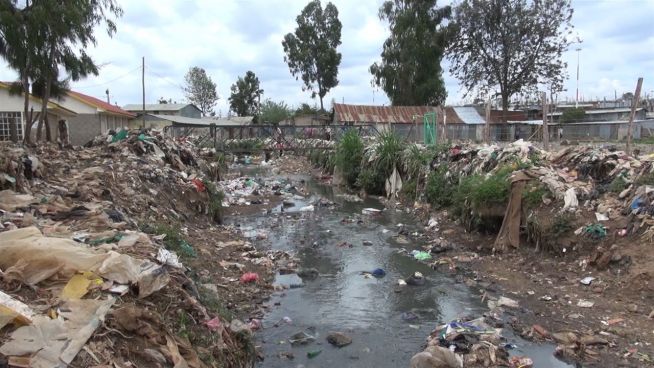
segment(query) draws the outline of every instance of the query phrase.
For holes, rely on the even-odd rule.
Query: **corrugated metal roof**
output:
[[[334,103],[333,105],[336,121],[342,123],[403,123],[410,124],[417,121],[421,122],[425,113],[432,112],[437,112],[439,108],[432,106],[381,106],[359,105],[354,105]]]
[[[149,111],[178,111],[187,106],[192,104],[185,103],[181,104],[145,104],[145,108],[146,112]],[[143,104],[128,104],[123,107],[123,109],[128,111],[139,112],[143,110]]]
[[[474,107],[466,106],[462,107],[454,107],[452,108],[464,124],[474,125],[478,125],[485,124],[485,120],[477,111]]]
[[[228,119],[199,118],[194,118],[171,115],[147,114],[148,116],[152,116],[162,120],[166,120],[171,122],[175,125],[197,126],[204,127],[208,127],[211,123],[219,126],[223,125],[240,126],[244,126],[251,125],[253,117],[232,117]]]

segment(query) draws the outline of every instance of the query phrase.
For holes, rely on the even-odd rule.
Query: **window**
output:
[[[15,124],[17,127],[18,139],[19,141],[23,139],[23,127],[22,120],[20,112],[0,112],[0,141],[8,141],[11,139],[10,132],[10,128],[11,124]]]

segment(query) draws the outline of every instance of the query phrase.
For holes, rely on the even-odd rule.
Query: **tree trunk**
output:
[[[52,68],[56,68],[55,61],[55,46],[53,41],[50,50],[50,55],[48,67],[48,70],[45,70],[44,89],[41,104],[41,115],[39,121],[37,135],[37,141],[40,141],[42,134],[42,130],[44,123],[46,126],[46,138],[48,142],[51,141],[51,135],[49,129],[49,125],[47,119],[47,108],[50,96],[51,90],[52,80],[54,72],[53,72]]]
[[[508,94],[502,93],[501,97],[502,99],[502,122],[506,123],[508,119],[507,118],[508,110],[509,98]]]
[[[25,127],[23,134],[23,139],[26,144],[31,144],[31,136],[32,114],[27,113],[29,112],[29,79],[27,74],[29,66],[26,66],[23,72],[23,76],[20,78],[22,79],[24,103],[23,116]]]

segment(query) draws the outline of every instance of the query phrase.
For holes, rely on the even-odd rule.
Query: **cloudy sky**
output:
[[[302,83],[293,78],[284,62],[281,41],[285,33],[294,31],[296,18],[307,0],[118,0],[124,9],[124,16],[117,21],[118,33],[112,38],[107,37],[105,32],[99,31],[98,45],[90,53],[102,67],[100,75],[73,84],[73,89],[101,98],[106,98],[105,91],[109,89],[112,102],[121,105],[141,102],[141,56],[145,57],[146,102],[152,103],[161,97],[184,101],[181,89],[185,72],[192,66],[204,67],[217,85],[220,98],[217,109],[225,115],[228,109],[229,86],[249,69],[258,74],[266,98],[285,101],[294,106],[304,102],[313,103],[308,92],[302,92]],[[573,0],[575,31],[582,37],[580,94],[585,98],[607,97],[633,90],[638,76],[645,77],[643,92],[654,95],[654,0]],[[379,56],[388,31],[376,16],[382,0],[331,0],[338,8],[343,26],[341,52],[343,56],[339,72],[340,84],[325,97],[326,105],[332,100],[361,104],[387,104],[388,100],[383,91],[373,89],[368,68]],[[565,56],[571,78],[566,85],[568,99],[574,99],[577,53],[573,47]],[[447,102],[454,105],[461,102],[462,91],[457,80],[446,73],[445,79],[449,96]],[[0,61],[0,80],[16,79],[16,74]],[[449,65],[444,61],[445,70]]]

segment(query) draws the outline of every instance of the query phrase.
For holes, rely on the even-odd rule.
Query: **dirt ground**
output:
[[[455,250],[439,255],[435,263],[438,269],[452,274],[478,292],[482,300],[504,296],[518,301],[520,308],[506,310],[511,316],[511,327],[524,338],[536,341],[551,341],[559,345],[557,352],[562,360],[588,367],[637,367],[652,366],[654,331],[651,273],[654,267],[650,244],[637,239],[612,237],[598,241],[582,238],[563,255],[557,256],[544,252],[537,252],[522,239],[521,248],[504,254],[493,254],[492,247],[495,236],[467,232],[460,226],[450,220],[445,212],[423,213],[423,218],[438,218],[439,231],[431,233],[434,238],[443,238],[455,245]],[[598,265],[592,263],[599,249],[607,250],[613,246],[612,260],[606,269],[598,270]],[[587,337],[588,342],[583,345],[562,338],[567,331]],[[581,284],[584,277],[594,277],[590,285]],[[582,307],[580,301],[592,302],[592,307]]]

